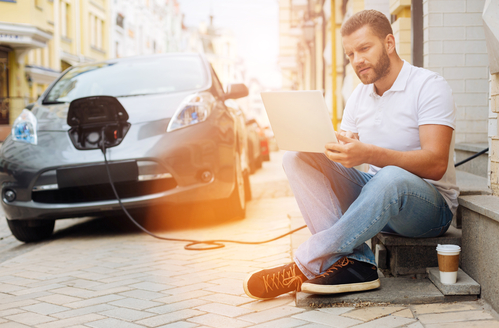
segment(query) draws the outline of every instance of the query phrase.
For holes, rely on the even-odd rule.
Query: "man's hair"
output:
[[[394,34],[390,23],[386,16],[382,13],[378,11],[370,9],[372,10],[364,10],[357,13],[352,16],[346,21],[345,21],[340,30],[342,37],[350,35],[359,29],[366,25],[368,25],[372,32],[382,40],[384,40],[388,34]]]

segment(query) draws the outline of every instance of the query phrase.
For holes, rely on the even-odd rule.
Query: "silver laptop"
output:
[[[273,131],[279,148],[285,150],[323,153],[325,150],[325,145],[330,142],[338,143],[326,104],[321,91],[314,90],[312,91],[294,91],[262,92],[261,96]]]

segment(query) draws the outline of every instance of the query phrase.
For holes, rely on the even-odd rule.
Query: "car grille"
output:
[[[111,200],[116,199],[111,186],[108,184],[102,184],[86,186],[74,187],[52,190],[32,191],[32,197],[33,201],[43,203],[80,203]],[[115,183],[115,187],[119,196],[123,199],[148,195],[163,192],[175,188],[177,184],[174,178],[164,179],[146,181],[126,182],[119,182]]]

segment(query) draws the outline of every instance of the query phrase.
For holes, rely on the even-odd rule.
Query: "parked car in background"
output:
[[[263,132],[256,119],[252,118],[246,120],[246,124],[248,136],[248,147],[249,159],[250,173],[254,173],[258,169],[262,167],[263,156],[262,151],[262,142],[261,137]]]
[[[273,133],[268,126],[260,130],[260,144],[262,156],[262,160],[265,161],[270,161],[270,151],[269,140],[269,136],[273,136]]]
[[[127,209],[146,209],[150,207],[203,202],[213,204],[215,210],[228,215],[245,217],[245,194],[250,193],[246,127],[241,110],[237,107],[227,106],[225,101],[246,96],[249,90],[242,84],[228,85],[226,94],[214,71],[204,56],[196,54],[166,54],[115,59],[69,68],[47,89],[30,110],[26,108],[13,124],[12,131],[0,149],[0,178],[3,208],[12,234],[21,241],[29,242],[48,238],[52,233],[55,219],[111,214],[121,211],[106,177],[97,182],[95,176],[105,171],[103,154],[100,149],[79,150],[69,133],[71,127],[67,121],[68,108],[74,100],[98,99],[102,95],[115,97],[127,112],[130,125],[120,144],[107,150],[111,171],[128,170],[131,174],[120,176],[115,186]],[[82,141],[87,144],[98,143],[103,135],[96,134]]]

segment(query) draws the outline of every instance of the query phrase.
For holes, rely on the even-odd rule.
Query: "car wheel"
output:
[[[245,199],[246,201],[250,201],[252,198],[251,184],[250,183],[249,174],[246,172],[244,175],[244,179],[245,195]]]
[[[252,144],[249,144],[248,147],[249,159],[249,163],[250,173],[252,174],[256,171],[257,161],[254,157],[253,148]]]
[[[257,169],[263,168],[262,167],[262,162],[263,162],[262,158],[262,154],[260,154],[257,159],[256,162],[256,164],[255,165]]]
[[[55,223],[55,220],[7,220],[10,230],[17,240],[24,242],[34,242],[42,240],[50,237],[53,231]]]
[[[233,191],[229,198],[223,200],[216,206],[215,211],[217,216],[223,219],[231,219],[235,217],[244,218],[246,213],[246,198],[245,194],[246,188],[246,180],[250,180],[245,178],[245,174],[242,169],[241,160],[238,154],[236,161],[236,169],[235,186]]]

